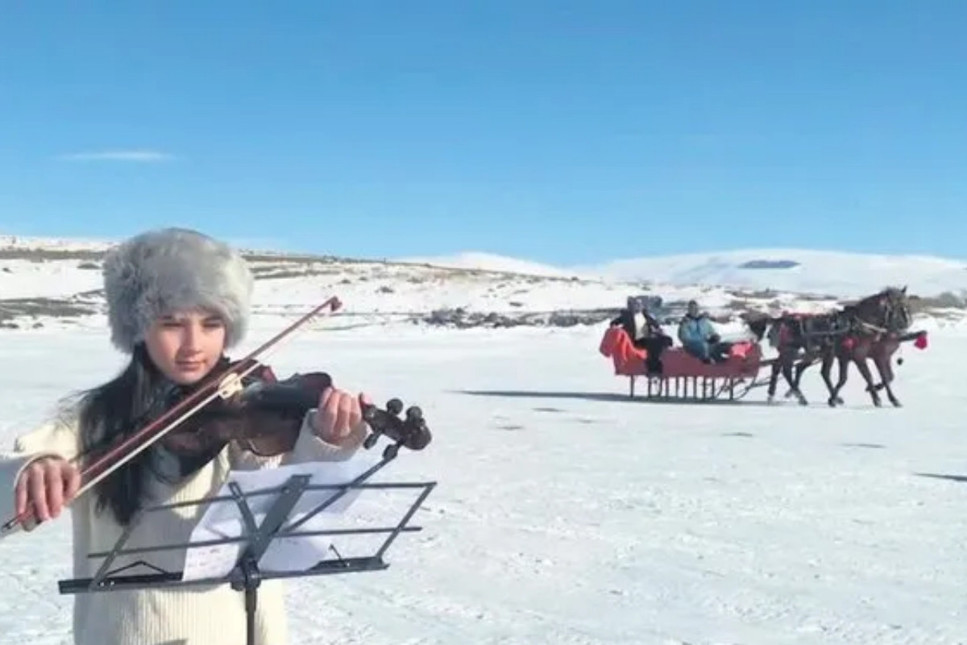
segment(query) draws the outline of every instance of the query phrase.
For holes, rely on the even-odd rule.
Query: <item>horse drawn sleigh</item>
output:
[[[850,363],[855,363],[864,380],[874,405],[881,406],[879,392],[885,390],[889,401],[896,407],[901,406],[890,385],[893,380],[892,357],[902,344],[911,341],[919,350],[927,347],[926,331],[909,331],[912,320],[905,287],[887,289],[835,310],[822,313],[784,313],[778,317],[750,314],[743,316],[750,339],[732,343],[723,361],[710,363],[696,358],[681,347],[670,347],[660,353],[661,371],[653,369],[646,350],[635,346],[625,328],[613,325],[606,330],[598,351],[612,361],[615,375],[629,378],[629,397],[635,398],[637,379],[646,380],[645,396],[646,400],[700,402],[740,400],[757,387],[768,386],[768,401],[774,401],[779,374],[783,376],[789,387],[786,397],[795,397],[802,406],[808,403],[800,388],[801,376],[812,364],[821,363],[821,375],[829,392],[828,403],[832,408],[843,403],[840,393],[846,382]],[[866,360],[873,360],[881,381],[876,384]],[[834,362],[839,366],[839,380],[834,384],[830,376]],[[762,346],[764,339],[776,354],[766,359]]]
[[[694,401],[739,400],[754,388],[769,383],[761,375],[763,368],[771,366],[775,359],[764,359],[759,342],[747,341],[732,344],[727,360],[717,363],[706,363],[688,353],[682,347],[675,347],[664,350],[661,354],[661,373],[648,370],[647,350],[635,347],[626,331],[620,327],[611,327],[606,330],[599,349],[602,354],[612,359],[615,375],[629,377],[629,396],[634,398],[636,394],[636,380],[645,379],[645,397],[650,400],[671,400]]]

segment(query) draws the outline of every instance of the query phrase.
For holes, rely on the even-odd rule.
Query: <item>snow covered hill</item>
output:
[[[767,289],[855,297],[874,292],[888,285],[908,285],[912,292],[926,296],[935,296],[945,292],[961,295],[967,292],[967,261],[924,256],[898,256],[790,249],[754,250],[617,260],[599,266],[575,268],[576,272],[623,280],[644,280],[673,284],[711,284],[750,289]]]
[[[257,276],[254,324],[278,328],[280,316],[289,319],[335,294],[346,303],[345,310],[324,324],[331,327],[378,327],[397,323],[455,327],[537,325],[565,326],[600,323],[615,315],[629,295],[655,295],[664,300],[666,321],[679,316],[687,300],[694,298],[720,320],[734,319],[743,312],[820,311],[839,305],[840,299],[826,292],[849,295],[871,293],[892,281],[890,272],[909,277],[913,294],[918,293],[914,277],[928,275],[929,262],[903,264],[900,259],[886,260],[864,274],[849,257],[806,253],[726,255],[618,262],[593,270],[559,269],[489,254],[465,254],[442,259],[412,258],[408,262],[369,260],[300,255],[271,251],[248,251],[247,255]],[[45,328],[77,325],[103,327],[105,323],[100,267],[108,241],[26,239],[0,236],[0,328]],[[945,326],[959,324],[966,314],[961,299],[956,297],[920,302],[918,308]],[[786,261],[769,268],[742,268],[735,265],[763,266],[760,261]],[[753,275],[742,287],[743,275]],[[951,286],[952,280],[934,286]]]
[[[579,274],[570,270],[520,259],[494,254],[472,251],[449,256],[417,258],[401,258],[394,261],[402,263],[430,265],[440,267],[468,269],[476,269],[500,273],[515,273],[544,276],[559,277],[571,277]]]
[[[927,256],[897,256],[797,249],[750,249],[732,251],[621,259],[590,266],[555,267],[524,260],[477,252],[470,252],[443,257],[414,259],[413,261],[439,266],[518,272],[561,277],[576,276],[587,279],[685,286],[698,285],[825,295],[850,298],[869,294],[889,285],[908,285],[911,291],[922,296],[936,296],[947,293],[963,296],[967,293],[967,261]]]

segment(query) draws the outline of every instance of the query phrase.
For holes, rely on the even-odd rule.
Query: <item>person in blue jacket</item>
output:
[[[678,337],[685,351],[706,363],[723,362],[728,359],[729,345],[722,342],[705,312],[700,312],[696,301],[692,300],[687,304],[687,312],[679,324]]]

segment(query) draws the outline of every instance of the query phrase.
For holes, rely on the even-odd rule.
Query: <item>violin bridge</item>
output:
[[[220,383],[217,392],[222,399],[227,399],[239,393],[244,389],[242,381],[240,377],[237,373],[233,373],[226,376]]]

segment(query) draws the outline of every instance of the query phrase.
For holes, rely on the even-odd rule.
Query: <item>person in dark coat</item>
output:
[[[621,326],[628,335],[634,346],[647,352],[646,365],[649,374],[662,374],[661,354],[667,348],[672,346],[673,342],[671,337],[664,333],[659,322],[649,313],[643,303],[638,298],[628,297],[626,308],[614,319],[609,323],[613,327]]]

